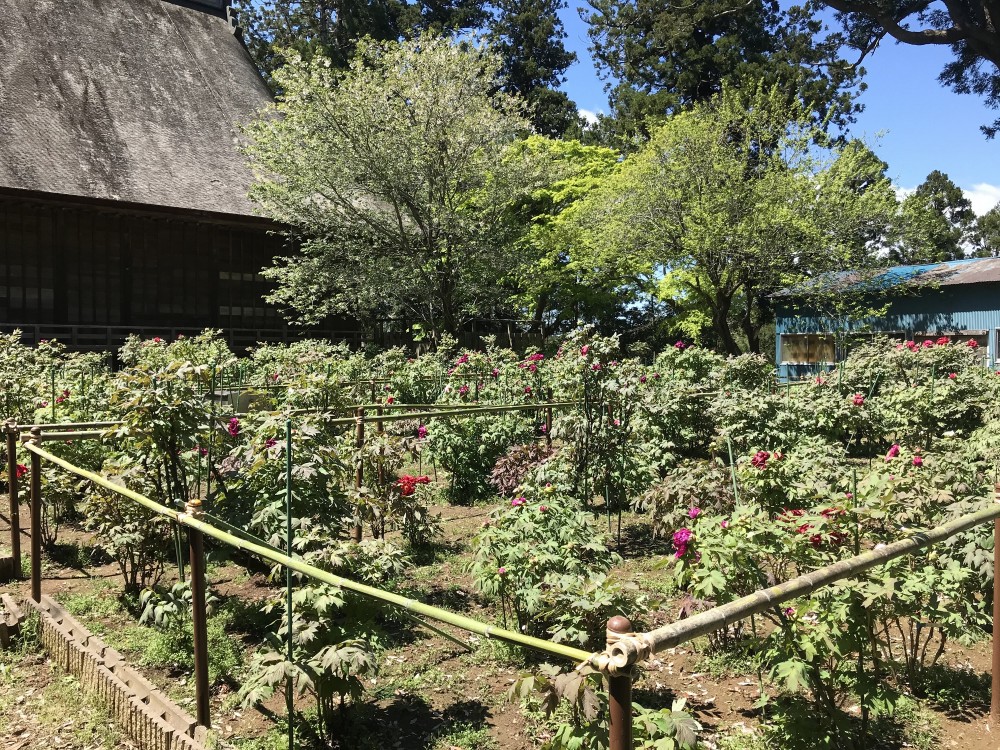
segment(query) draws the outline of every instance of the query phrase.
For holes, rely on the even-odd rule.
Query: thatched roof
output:
[[[269,100],[269,95],[226,15],[225,0],[0,0],[0,169],[0,187],[244,215],[253,214],[245,193],[253,178],[236,148],[236,124],[245,122]]]

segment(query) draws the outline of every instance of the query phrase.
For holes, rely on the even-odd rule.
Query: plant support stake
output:
[[[286,420],[285,428],[286,436],[286,477],[285,500],[286,522],[286,550],[288,557],[292,556],[293,537],[292,514],[292,440],[291,420]],[[292,569],[286,565],[286,595],[287,661],[293,663],[293,609],[292,605],[293,573]],[[290,673],[286,680],[286,708],[288,719],[288,750],[294,750],[294,717],[293,678]]]

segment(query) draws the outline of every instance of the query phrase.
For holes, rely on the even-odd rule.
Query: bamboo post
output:
[[[21,578],[20,521],[19,516],[19,497],[17,467],[17,447],[19,432],[15,420],[8,420],[5,425],[7,440],[8,480],[10,515],[10,530],[13,565],[13,577],[17,579]]]
[[[30,534],[31,570],[31,597],[37,604],[41,598],[41,508],[42,504],[41,487],[41,456],[32,452],[30,466],[30,507],[31,523]],[[36,444],[41,436],[41,431],[36,429],[30,433],[30,441]]]
[[[633,750],[632,711],[632,674],[630,668],[622,674],[608,674],[608,686],[610,715],[609,728],[609,750]],[[632,630],[632,623],[625,616],[614,616],[607,621],[607,646],[609,650],[618,640],[620,636],[630,634]]]
[[[355,485],[358,490],[362,488],[364,481],[364,471],[362,451],[365,443],[365,411],[363,407],[359,407],[357,411],[356,420],[356,447],[358,454],[356,465],[356,470]],[[361,542],[363,531],[360,520],[361,519],[357,519],[352,531],[352,537],[355,542]]]
[[[190,559],[190,586],[192,594],[192,616],[195,690],[196,694],[196,716],[198,723],[206,727],[211,728],[209,694],[206,594],[206,576],[203,532],[196,528],[188,527],[188,536]],[[201,500],[193,499],[185,505],[186,513],[195,519],[201,515]]]

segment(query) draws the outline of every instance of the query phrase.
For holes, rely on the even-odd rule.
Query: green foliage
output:
[[[339,588],[326,585],[309,585],[296,588],[293,595],[292,656],[288,658],[287,647],[288,630],[286,617],[282,615],[277,633],[268,633],[268,645],[254,654],[240,694],[245,705],[254,705],[267,699],[276,692],[289,689],[288,680],[295,695],[309,695],[316,702],[319,734],[325,737],[332,736],[337,706],[343,708],[346,698],[359,699],[363,691],[362,677],[375,671],[376,665],[374,655],[365,641],[349,635],[343,622],[334,616],[346,603]],[[281,599],[278,608],[283,611],[286,603]]]
[[[652,133],[648,143],[581,204],[579,219],[591,239],[583,245],[581,262],[596,269],[615,269],[617,281],[641,290],[659,282],[671,296],[667,301],[679,311],[698,309],[710,323],[712,336],[722,350],[732,354],[761,350],[760,331],[768,317],[769,295],[797,280],[829,270],[866,267],[873,262],[868,247],[895,210],[895,198],[883,165],[861,144],[832,145],[810,120],[807,107],[800,99],[789,100],[778,87],[761,83],[741,88],[727,86],[716,98],[673,117]]]
[[[470,567],[478,589],[501,604],[504,622],[532,635],[548,635],[558,641],[568,641],[596,647],[608,618],[623,611],[642,611],[643,605],[635,594],[608,577],[609,569],[621,559],[608,550],[605,536],[590,514],[573,508],[573,503],[550,485],[537,490],[531,499],[520,497],[513,499],[505,509],[493,513],[475,539],[475,556]]]
[[[862,72],[838,58],[840,39],[835,35],[820,35],[821,24],[798,7],[782,8],[762,2],[745,3],[728,0],[710,3],[668,4],[627,2],[623,0],[595,0],[580,11],[589,28],[593,54],[600,72],[614,82],[610,97],[616,120],[612,123],[617,136],[628,138],[642,133],[668,115],[709,100],[726,85],[739,86],[758,80],[775,81],[786,99],[802,96],[814,110],[812,118],[844,125],[852,121],[853,101]]]
[[[545,750],[600,750],[609,747],[608,723],[608,698],[603,688],[601,675],[584,668],[565,673],[547,663],[536,673],[524,675],[514,683],[508,695],[509,699],[521,702],[538,703],[552,726],[552,736],[541,747]],[[650,710],[634,703],[632,725],[635,747],[639,750],[694,750],[698,744],[698,734],[703,728],[691,715],[684,711],[685,699],[675,700],[671,709]]]
[[[493,49],[503,60],[501,71],[505,91],[520,96],[526,101],[535,133],[557,138],[563,136],[579,120],[576,107],[563,92],[557,90],[567,68],[577,59],[575,53],[568,51],[562,42],[566,35],[557,11],[566,7],[566,0],[499,0],[493,4],[494,15],[489,25],[488,34]]]
[[[301,255],[282,259],[265,273],[280,285],[270,299],[293,310],[301,320],[316,321],[332,313],[347,313],[366,321],[394,314],[416,317],[435,338],[491,304],[503,301],[498,281],[520,262],[504,239],[500,218],[507,205],[529,187],[524,165],[504,156],[526,124],[516,100],[496,89],[501,61],[489,51],[424,33],[409,43],[362,42],[348,72],[339,72],[323,57],[306,62],[296,55],[274,75],[282,92],[274,115],[267,114],[246,130],[252,142],[246,150],[260,178],[251,193],[265,214],[293,228],[290,233],[303,242]]]
[[[894,232],[897,238],[890,255],[894,262],[904,264],[934,263],[965,258],[965,245],[971,242],[975,216],[970,202],[959,187],[944,173],[934,169],[927,177],[902,203],[897,227]]]

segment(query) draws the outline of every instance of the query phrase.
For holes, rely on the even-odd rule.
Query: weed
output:
[[[470,723],[462,722],[449,727],[440,729],[433,734],[434,741],[433,750],[488,750],[495,750],[498,746],[487,727],[478,727]]]

